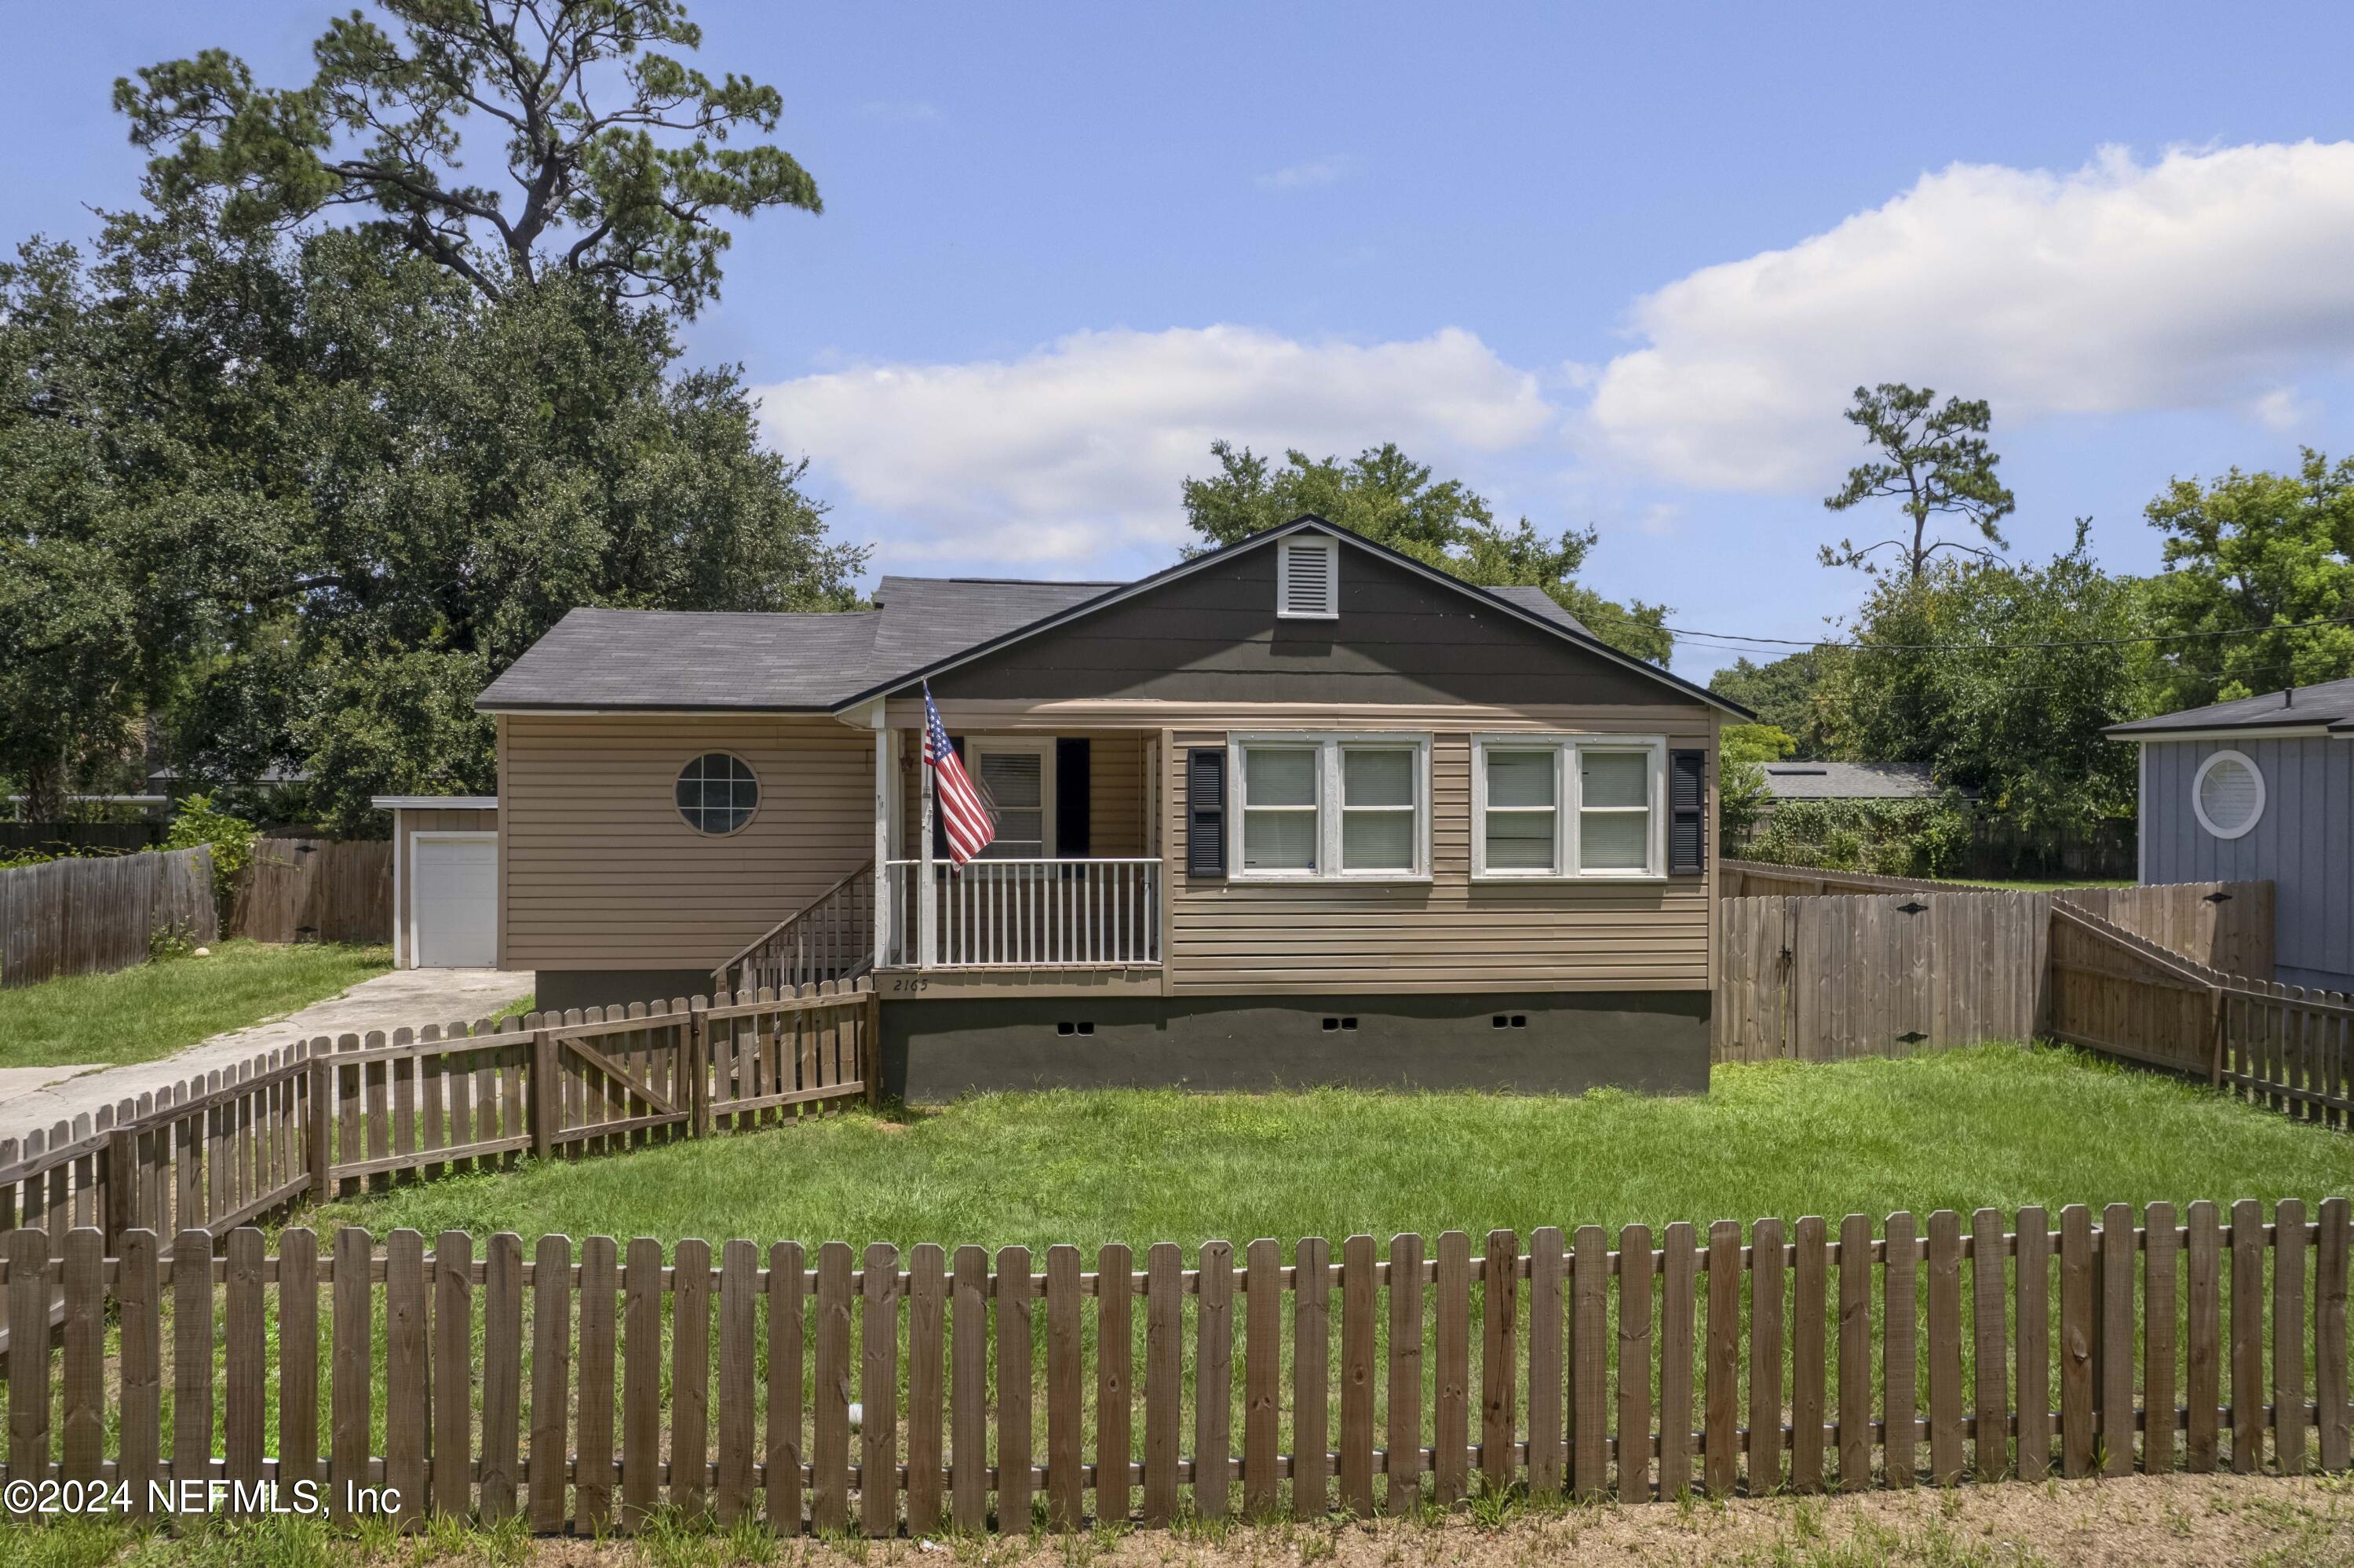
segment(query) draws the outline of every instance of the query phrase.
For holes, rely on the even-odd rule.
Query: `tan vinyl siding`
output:
[[[1140,736],[1098,736],[1092,739],[1090,748],[1090,854],[1097,858],[1139,858],[1146,853],[1146,755],[1148,737]]]
[[[409,809],[398,810],[395,847],[396,866],[394,921],[402,964],[413,967],[416,956],[408,946],[414,884],[411,839],[419,832],[496,832],[499,814],[495,809]]]
[[[502,802],[504,963],[516,969],[684,968],[716,965],[869,859],[873,853],[873,735],[830,720],[703,716],[514,716],[504,720]],[[754,768],[762,797],[754,821],[735,834],[716,838],[689,829],[674,807],[675,777],[688,759],[710,750],[731,751]]]
[[[1674,877],[1661,883],[1475,884],[1470,877],[1472,728],[1432,726],[1431,881],[1398,885],[1273,884],[1186,879],[1182,767],[1186,746],[1227,745],[1228,728],[1176,728],[1164,769],[1170,853],[1170,991],[1175,994],[1385,993],[1496,990],[1702,990],[1711,984],[1713,875]],[[1569,732],[1665,734],[1670,747],[1714,748],[1714,720],[1694,708],[1636,718],[1611,710],[1482,719],[1479,729],[1554,728]],[[1406,728],[1395,714],[1333,710],[1310,728]],[[1266,727],[1255,717],[1234,731]]]

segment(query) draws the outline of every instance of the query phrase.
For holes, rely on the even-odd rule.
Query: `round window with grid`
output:
[[[759,784],[749,765],[729,753],[714,752],[694,758],[681,770],[676,786],[676,805],[686,824],[699,832],[715,835],[731,834],[748,824],[758,806]]]

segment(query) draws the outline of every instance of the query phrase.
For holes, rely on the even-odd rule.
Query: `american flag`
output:
[[[934,770],[936,802],[953,863],[960,868],[976,856],[996,837],[992,820],[952,746],[927,686],[924,763]]]

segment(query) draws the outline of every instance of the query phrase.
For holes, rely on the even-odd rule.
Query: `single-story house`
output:
[[[2105,734],[2139,745],[2139,882],[2145,885],[2218,880],[2268,880],[2275,884],[2275,980],[2284,984],[2354,991],[2354,678],[2243,698],[2112,726]]]
[[[573,610],[480,696],[497,721],[497,958],[533,973],[542,1008],[607,1004],[742,984],[758,954],[819,954],[828,974],[875,976],[886,1090],[923,1099],[989,1086],[1180,1082],[1204,1087],[1324,1082],[1533,1087],[1704,1088],[1716,945],[1713,863],[1717,729],[1739,706],[1598,640],[1538,589],[1481,589],[1309,516],[1127,584],[884,577],[873,610],[832,615]],[[996,839],[972,865],[953,868],[941,829],[922,832],[933,772],[921,765],[927,688],[991,813]]]

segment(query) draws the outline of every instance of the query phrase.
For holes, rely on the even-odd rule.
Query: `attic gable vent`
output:
[[[1278,617],[1290,619],[1337,619],[1337,540],[1312,535],[1279,541],[1278,546]]]

